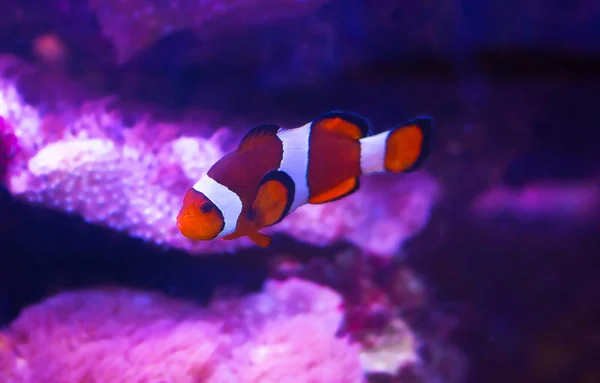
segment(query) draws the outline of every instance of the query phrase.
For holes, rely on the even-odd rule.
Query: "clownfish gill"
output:
[[[287,129],[271,124],[256,126],[245,135],[237,149],[218,160],[201,179],[186,192],[181,209],[177,217],[177,226],[184,236],[197,240],[232,239],[247,236],[259,246],[268,247],[272,238],[259,232],[262,228],[275,225],[299,207],[306,204],[323,204],[346,197],[360,188],[360,176],[385,172],[411,172],[421,168],[431,149],[433,120],[425,116],[417,117],[387,131],[372,136],[370,123],[359,115],[343,112],[330,112],[300,127]]]

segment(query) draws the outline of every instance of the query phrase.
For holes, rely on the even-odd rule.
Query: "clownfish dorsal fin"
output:
[[[360,185],[360,181],[358,177],[354,178],[350,178],[330,189],[317,195],[312,196],[308,199],[310,204],[321,204],[334,201],[343,198],[352,194],[359,189]]]
[[[356,140],[369,136],[372,132],[371,126],[368,120],[356,114],[338,111],[333,111],[325,114],[313,121],[312,125],[312,129],[322,129],[327,131],[334,132],[351,139]]]
[[[254,200],[248,212],[248,219],[260,228],[273,225],[282,220],[289,212],[292,205],[295,193],[295,185],[292,179],[287,173],[280,171],[271,171],[262,179]]]
[[[269,141],[272,137],[276,135],[279,129],[279,126],[274,124],[264,124],[256,126],[249,131],[242,139],[238,146],[237,151],[243,151],[249,148],[257,146],[263,145]]]

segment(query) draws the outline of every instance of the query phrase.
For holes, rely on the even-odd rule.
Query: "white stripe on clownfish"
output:
[[[224,220],[224,229],[218,234],[217,239],[235,232],[240,214],[241,214],[243,205],[239,196],[234,192],[225,186],[216,181],[206,174],[193,186],[193,189],[204,194],[222,213]]]
[[[293,203],[288,214],[292,212],[302,205],[307,204],[310,192],[308,185],[307,175],[309,159],[309,143],[312,121],[298,128],[288,130],[284,129],[280,129],[277,135],[283,144],[283,156],[279,170],[288,174],[292,179],[295,184],[295,193]]]
[[[360,146],[360,163],[361,173],[364,175],[373,173],[384,172],[385,170],[385,152],[386,142],[390,133],[391,132],[387,131],[376,135],[366,137],[359,140]]]

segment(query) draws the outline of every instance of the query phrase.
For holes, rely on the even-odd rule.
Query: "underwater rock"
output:
[[[207,24],[211,25],[210,32],[231,30],[238,31],[253,25],[262,25],[302,16],[314,11],[329,0],[307,0],[303,1],[261,0],[257,1],[247,0],[226,1],[218,0],[203,1],[161,0],[114,0],[104,1],[90,0],[90,9],[96,13],[103,35],[111,39],[116,46],[118,63],[122,63],[160,38],[183,29],[199,29]]]
[[[45,114],[24,102],[11,81],[2,78],[0,82],[0,114],[6,122],[5,130],[16,137],[20,153],[7,164],[7,185],[12,194],[27,201],[82,216],[87,222],[104,225],[154,243],[186,250],[193,253],[225,252],[253,245],[247,238],[230,241],[193,241],[182,236],[176,226],[176,216],[185,193],[226,151],[225,137],[230,133],[226,128],[212,129],[205,126],[192,126],[194,131],[214,131],[211,137],[183,134],[183,126],[173,123],[159,123],[143,117],[130,128],[122,115],[101,102],[89,102],[60,114]],[[282,233],[308,243],[324,246],[342,241],[350,242],[372,255],[388,257],[397,253],[406,240],[420,231],[427,222],[431,210],[439,195],[439,186],[436,180],[423,171],[409,174],[366,176],[361,190],[348,198],[325,205],[304,206],[280,223],[268,229],[265,233]]]
[[[361,348],[344,337],[334,335],[342,320],[343,313],[340,309],[341,298],[333,290],[299,279],[291,279],[284,282],[268,282],[264,292],[242,298],[220,298],[204,309],[189,302],[152,293],[113,287],[62,293],[24,310],[12,324],[0,334],[0,372],[12,382],[79,382],[87,379],[99,382],[163,381],[170,382],[324,382],[364,382],[359,353]]]

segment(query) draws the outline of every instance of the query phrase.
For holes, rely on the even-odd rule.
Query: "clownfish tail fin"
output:
[[[361,149],[361,173],[366,174],[384,172],[411,172],[420,169],[428,156],[432,145],[433,125],[433,119],[425,116],[420,116],[408,121],[401,125],[393,129],[380,133],[376,135],[360,139]]]

